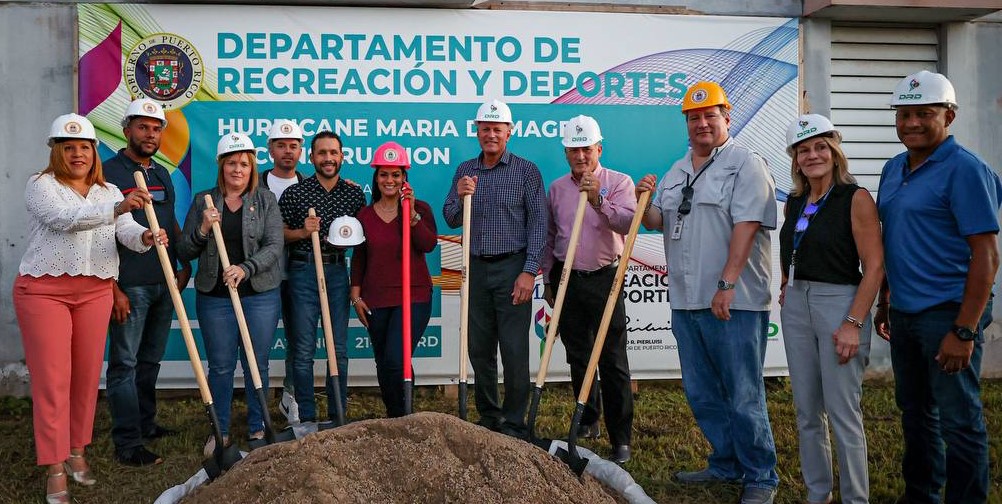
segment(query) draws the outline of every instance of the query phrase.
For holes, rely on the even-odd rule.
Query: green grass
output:
[[[641,382],[635,405],[633,459],[625,466],[654,499],[663,503],[685,503],[736,502],[741,489],[737,486],[693,487],[679,485],[670,478],[676,470],[702,468],[709,448],[693,420],[679,382]],[[87,454],[100,483],[90,488],[70,486],[77,503],[127,503],[152,502],[164,489],[184,481],[201,467],[201,448],[208,431],[204,408],[194,396],[173,397],[160,400],[160,423],[181,430],[181,435],[156,441],[150,448],[165,457],[165,463],[156,467],[136,468],[122,466],[114,462],[107,405],[102,398],[98,406],[94,441]],[[902,451],[900,424],[894,401],[892,384],[870,380],[864,384],[863,406],[870,458],[871,503],[892,503],[903,490],[899,467]],[[0,398],[0,464],[4,473],[0,502],[41,502],[43,470],[34,465],[30,399]],[[802,503],[805,496],[800,478],[796,427],[790,387],[785,379],[769,379],[768,404],[778,452],[780,483],[777,503]],[[991,502],[1002,502],[1002,482],[999,477],[1002,464],[1002,381],[984,381],[982,394],[989,429],[992,484]],[[537,429],[541,436],[565,437],[574,405],[568,385],[549,385],[544,393]],[[383,408],[376,389],[352,389],[349,410],[350,420],[383,416]],[[438,387],[418,387],[415,410],[455,413],[456,399],[447,399]],[[232,433],[239,439],[246,437],[243,401],[236,399]],[[581,444],[604,456],[610,452],[606,439],[595,442],[586,441]],[[276,424],[283,420],[272,403]]]

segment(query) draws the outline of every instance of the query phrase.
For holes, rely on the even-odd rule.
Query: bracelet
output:
[[[352,306],[356,306],[357,304],[358,303],[362,301],[362,299],[361,297],[358,297],[354,298],[350,298],[350,305]]]
[[[847,322],[858,328],[863,328],[864,323],[860,320],[855,318],[850,315],[846,315],[844,319]]]
[[[204,240],[207,239],[207,234],[203,234],[198,226],[195,229],[197,237]]]

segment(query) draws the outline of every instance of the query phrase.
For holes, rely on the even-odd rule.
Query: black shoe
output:
[[[116,452],[115,456],[118,462],[124,465],[139,467],[143,466],[156,465],[162,463],[163,459],[158,455],[148,450],[144,446],[140,446],[128,452]]]
[[[621,465],[630,460],[631,456],[630,445],[615,445],[612,454],[609,458],[609,460],[616,463]]]
[[[597,439],[601,437],[601,430],[599,421],[596,420],[593,424],[581,424],[579,427],[579,437],[586,439]]]
[[[143,435],[143,439],[152,440],[177,435],[179,431],[172,429],[156,424],[155,423],[153,429]]]

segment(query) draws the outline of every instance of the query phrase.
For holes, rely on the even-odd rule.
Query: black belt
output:
[[[601,274],[609,271],[618,268],[619,264],[619,259],[616,259],[611,263],[605,266],[599,268],[595,270],[588,271],[582,270],[573,270],[571,271],[575,276],[584,277],[586,278]]]
[[[343,253],[332,253],[322,252],[321,255],[322,262],[325,264],[345,264],[345,257]],[[290,253],[290,259],[294,261],[310,262],[314,261],[312,254],[310,254],[298,251],[294,251]]]
[[[505,253],[485,255],[481,255],[473,256],[477,259],[481,261],[491,263],[500,261],[516,255],[524,253],[526,249],[521,249]]]

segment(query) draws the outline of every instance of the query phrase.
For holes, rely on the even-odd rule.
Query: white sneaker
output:
[[[295,425],[300,423],[298,405],[293,395],[288,392],[283,390],[282,398],[279,405],[280,412],[286,417],[288,425]]]

